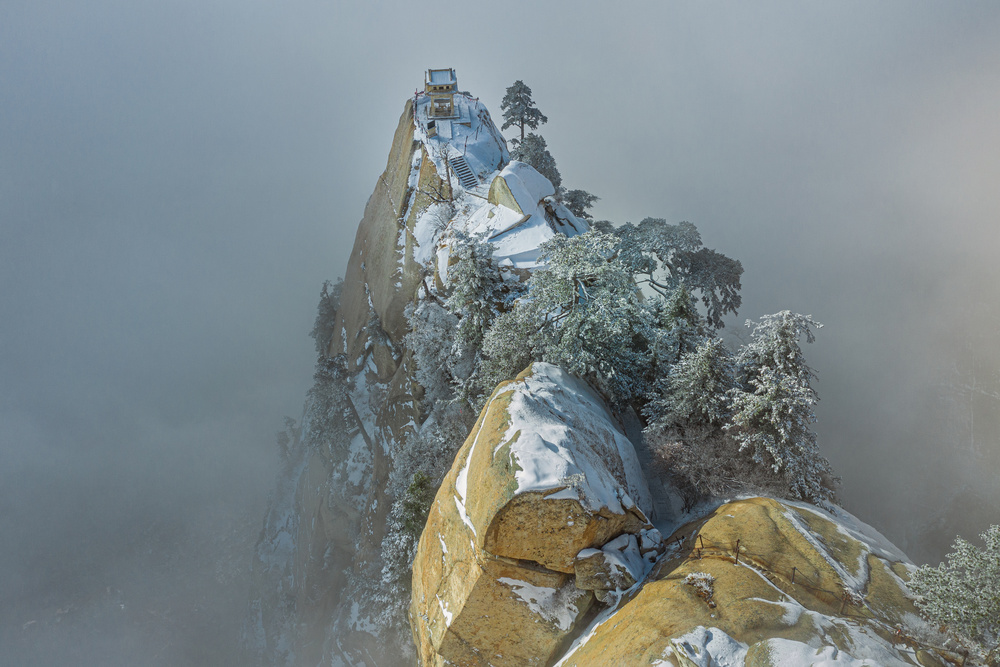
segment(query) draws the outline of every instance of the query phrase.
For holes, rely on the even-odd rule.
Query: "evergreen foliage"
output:
[[[456,330],[453,353],[463,359],[480,349],[484,333],[498,314],[504,298],[504,291],[493,256],[493,246],[481,236],[473,236],[459,230],[454,236],[451,253],[454,263],[449,269],[448,277],[451,288],[446,304],[448,310],[461,316]]]
[[[347,372],[345,356],[341,354],[334,357],[321,357],[317,362],[314,374],[314,384],[307,394],[307,407],[305,423],[305,431],[302,435],[309,446],[329,454],[346,451],[357,427],[356,420],[350,408],[349,392],[353,386],[353,381]]]
[[[1000,664],[1000,525],[991,525],[980,537],[986,545],[984,550],[957,536],[953,546],[953,551],[946,556],[946,560],[936,567],[924,565],[914,573],[909,583],[911,589],[918,595],[917,605],[930,620],[946,626],[967,641],[971,641],[987,655],[987,664]]]
[[[534,133],[529,133],[511,152],[511,159],[526,163],[533,167],[550,181],[555,189],[559,191],[562,182],[560,173],[543,137]]]
[[[649,311],[636,287],[629,266],[622,261],[617,237],[592,231],[570,238],[560,235],[541,245],[542,258],[547,260],[547,266],[534,272],[527,283],[527,292],[511,310],[499,316],[484,338],[483,392],[488,393],[496,383],[515,375],[534,359],[556,364],[577,375],[603,378],[617,399],[626,403],[643,395],[647,389],[650,330]]]
[[[816,375],[806,363],[798,340],[803,337],[810,343],[815,340],[811,329],[823,326],[810,317],[785,311],[763,317],[759,323],[747,322],[751,329],[751,342],[740,350],[737,359],[739,370],[739,385],[731,391],[733,417],[726,427],[739,445],[739,450],[749,452],[757,464],[769,467],[785,479],[792,497],[810,500],[828,500],[833,498],[833,475],[828,462],[819,453],[811,426],[816,420],[813,408],[818,398],[810,382]]]
[[[339,279],[334,283],[325,280],[322,286],[321,293],[313,328],[309,335],[315,340],[317,354],[321,356],[326,355],[335,330],[336,313],[339,309],[343,285],[343,280]]]
[[[559,198],[564,205],[577,217],[589,221],[593,221],[593,216],[588,211],[600,198],[586,191],[579,189],[560,191]]]
[[[691,494],[755,491],[815,501],[832,500],[834,479],[827,461],[819,454],[812,426],[817,396],[811,385],[815,373],[806,365],[798,340],[814,340],[812,329],[822,326],[809,317],[784,311],[751,324],[751,342],[734,355],[713,332],[723,325],[721,317],[739,307],[740,263],[703,246],[696,228],[689,223],[670,225],[659,219],[645,219],[639,226],[627,225],[611,234],[595,230],[573,237],[557,236],[540,247],[545,266],[534,271],[526,283],[526,290],[492,321],[482,339],[482,358],[476,362],[475,394],[481,400],[500,382],[514,376],[535,359],[552,363],[605,388],[613,402],[638,408],[647,420],[647,434],[659,455]],[[644,296],[638,285],[648,286],[650,293]],[[706,312],[698,311],[696,293]]]
[[[506,93],[501,103],[504,121],[501,130],[505,130],[512,126],[520,128],[520,140],[514,140],[515,146],[525,140],[525,129],[537,129],[540,124],[546,123],[548,119],[538,110],[531,96],[532,92],[530,88],[520,80],[516,80],[511,86],[506,89]]]
[[[662,219],[646,218],[637,225],[627,223],[614,231],[622,239],[622,250],[627,256],[627,260],[635,269],[639,284],[665,297],[682,284],[691,292],[697,292],[707,310],[706,316],[709,324],[716,329],[723,327],[722,317],[728,313],[735,313],[741,305],[741,277],[743,270],[741,263],[711,249],[703,247],[700,235],[694,224],[684,221],[672,226]]]

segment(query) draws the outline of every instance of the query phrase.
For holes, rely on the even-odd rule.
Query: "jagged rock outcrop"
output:
[[[423,665],[546,665],[594,601],[592,592],[604,585],[576,586],[577,555],[585,549],[603,555],[599,548],[625,535],[622,556],[631,544],[640,562],[631,566],[635,578],[645,572],[635,536],[651,541],[649,493],[633,448],[600,396],[585,383],[550,364],[536,363],[513,380],[496,388],[437,494],[413,564],[413,600],[409,617]]]

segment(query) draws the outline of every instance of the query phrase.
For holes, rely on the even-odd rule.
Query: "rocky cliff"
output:
[[[497,387],[478,416],[443,399],[427,378],[459,360],[434,355],[432,336],[415,328],[423,320],[446,332],[458,321],[444,309],[457,239],[475,237],[489,241],[503,284],[518,284],[540,265],[539,245],[559,234],[579,235],[589,228],[558,201],[553,185],[528,165],[510,161],[505,142],[479,100],[457,94],[454,118],[429,123],[427,99],[419,94],[405,104],[388,156],[359,226],[339,299],[331,295],[316,332],[320,357],[301,420],[290,429],[287,455],[256,547],[250,614],[243,628],[248,662],[271,665],[609,665],[941,665],[952,656],[926,647],[927,633],[914,612],[905,583],[910,567],[905,557],[870,529],[846,514],[765,498],[743,498],[682,515],[681,504],[664,479],[649,476],[650,462],[635,412],[611,410],[602,391],[550,364],[535,363],[520,376]]]
[[[271,500],[254,559],[251,615],[243,629],[249,659],[265,664],[300,665],[399,665],[414,660],[407,629],[397,627],[405,617],[405,597],[392,590],[394,574],[385,557],[386,542],[403,539],[386,527],[395,495],[390,484],[395,462],[405,453],[410,439],[438,424],[425,424],[435,405],[425,399],[407,337],[412,328],[406,306],[437,297],[447,280],[449,241],[456,232],[488,236],[498,249],[494,257],[515,282],[535,265],[538,245],[560,232],[573,235],[588,228],[554,199],[552,184],[530,167],[510,160],[505,141],[479,100],[457,93],[454,119],[428,121],[429,100],[421,94],[406,102],[392,142],[385,171],[378,178],[361,220],[329,331],[302,418],[292,431],[285,466]],[[469,425],[454,425],[465,436]],[[441,466],[447,469],[453,449]]]

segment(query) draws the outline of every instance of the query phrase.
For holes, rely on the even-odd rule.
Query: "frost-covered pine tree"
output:
[[[457,366],[462,366],[460,360],[456,360],[453,350],[455,343],[455,333],[459,325],[459,318],[434,300],[422,300],[415,306],[410,304],[405,311],[410,328],[404,339],[406,348],[412,353],[416,367],[414,378],[424,390],[422,403],[432,407],[436,402],[451,400],[454,395],[454,382]]]
[[[315,321],[310,336],[314,339],[318,355],[323,356],[327,354],[329,345],[334,333],[336,313],[339,308],[343,286],[343,279],[338,279],[334,284],[327,280],[323,283]]]
[[[525,140],[525,129],[537,129],[540,124],[546,123],[548,119],[537,108],[532,98],[532,91],[523,81],[519,80],[506,89],[506,93],[501,103],[504,120],[501,130],[505,130],[511,126],[520,128],[520,140],[514,140],[515,145]]]
[[[558,192],[561,185],[561,175],[543,137],[534,133],[529,133],[511,153],[511,158],[530,165],[549,180]]]
[[[677,483],[689,502],[707,494],[723,494],[735,492],[776,492],[775,475],[768,469],[755,466],[750,456],[739,451],[738,444],[724,431],[732,412],[730,393],[735,384],[736,369],[733,355],[719,337],[703,336],[695,348],[682,354],[666,375],[656,382],[656,390],[642,412],[649,422],[645,432],[648,444],[666,473]]]
[[[676,427],[682,430],[695,425],[721,429],[727,422],[731,412],[730,393],[735,384],[735,364],[731,353],[721,338],[703,337],[693,350],[683,353],[677,362],[672,365],[666,376],[657,382],[657,392],[643,410],[653,427]]]
[[[445,303],[449,311],[460,319],[455,333],[454,351],[457,356],[466,358],[480,349],[484,333],[497,315],[504,297],[503,282],[493,258],[494,247],[483,236],[473,236],[458,230],[451,245],[451,264],[448,270],[448,281],[449,295]]]
[[[615,230],[622,240],[622,251],[635,269],[638,281],[645,287],[665,297],[682,284],[691,292],[699,295],[706,309],[706,321],[716,329],[723,327],[722,317],[728,313],[735,313],[741,304],[741,277],[743,270],[741,263],[704,246],[696,226],[689,222],[683,222],[673,225],[659,218],[646,218],[637,225],[627,223]]]
[[[586,191],[579,189],[573,189],[559,193],[559,198],[566,207],[575,215],[579,218],[592,221],[593,217],[588,211],[600,198]]]
[[[986,545],[984,550],[959,537],[954,542],[953,549],[944,562],[935,567],[924,565],[913,574],[908,586],[918,595],[917,605],[931,621],[945,626],[977,645],[986,656],[986,662],[990,665],[1000,664],[1000,525],[991,525],[980,537]]]
[[[304,423],[308,426],[303,436],[307,444],[312,448],[326,453],[331,456],[343,454],[359,426],[351,408],[349,393],[353,387],[353,380],[347,372],[345,356],[341,354],[333,357],[320,357],[316,365],[314,375],[314,384],[307,394],[307,408]]]
[[[834,479],[828,461],[819,453],[811,426],[816,420],[813,407],[819,399],[811,384],[816,374],[806,363],[799,342],[803,336],[809,344],[815,340],[812,330],[823,326],[809,316],[783,311],[776,314],[764,316],[759,323],[746,322],[751,329],[751,342],[740,350],[737,359],[738,385],[731,393],[733,416],[726,428],[739,444],[739,450],[749,452],[758,465],[767,466],[784,479],[791,497],[814,501],[832,499]]]
[[[629,267],[621,261],[616,237],[595,231],[573,237],[557,236],[540,247],[547,265],[533,273],[527,284],[527,292],[511,310],[499,316],[484,338],[484,391],[519,372],[531,361],[537,359],[558,365],[579,376],[599,377],[607,384],[616,400],[626,403],[645,394],[649,390],[648,379],[652,312],[643,303]]]

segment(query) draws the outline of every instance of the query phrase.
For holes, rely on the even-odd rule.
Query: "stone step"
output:
[[[475,188],[480,183],[463,156],[459,155],[448,159],[451,166],[463,187],[467,189]]]

